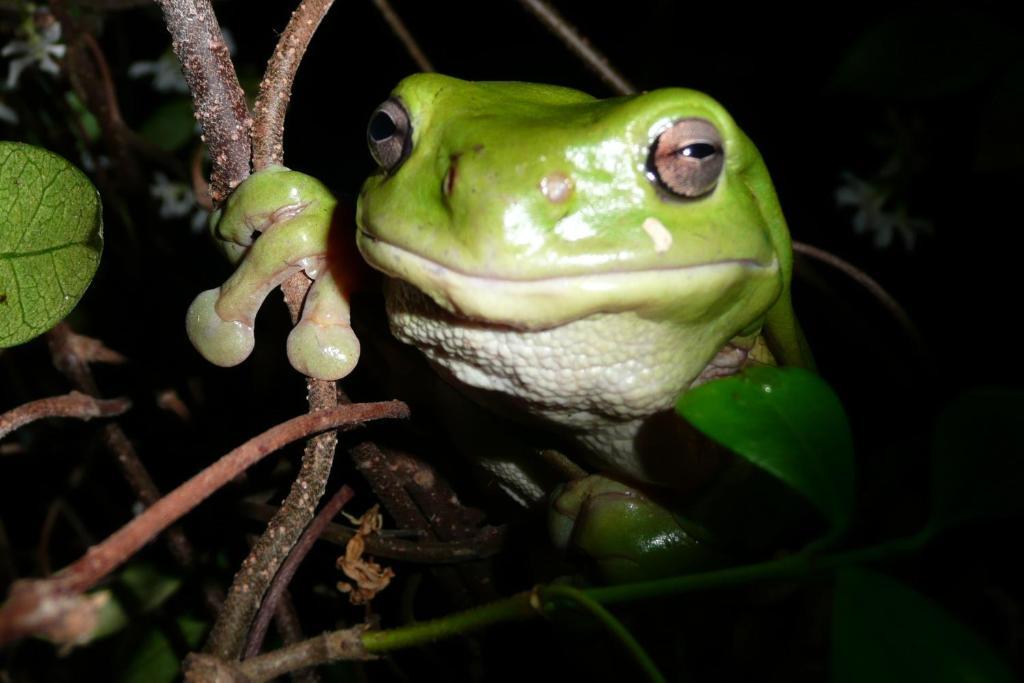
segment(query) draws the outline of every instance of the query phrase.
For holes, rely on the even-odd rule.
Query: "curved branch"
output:
[[[349,486],[343,485],[321,510],[305,530],[287,558],[278,571],[264,597],[250,632],[243,657],[247,658],[259,654],[271,619],[283,594],[298,568],[328,524],[355,494]]]
[[[121,415],[131,407],[130,399],[122,398],[105,400],[92,397],[77,391],[73,391],[68,394],[31,401],[0,415],[0,439],[19,428],[36,420],[51,417],[69,417],[87,421],[95,417],[107,417]]]
[[[191,93],[196,117],[203,129],[203,139],[209,148],[212,163],[210,193],[215,204],[219,204],[250,172],[250,142],[249,133],[252,123],[229,53],[209,0],[157,0],[172,38],[172,47],[181,64],[185,78]]]
[[[255,105],[253,131],[253,166],[256,171],[283,162],[283,145],[284,123],[295,74],[313,35],[334,0],[304,0],[294,12],[268,63]]]
[[[380,403],[350,404],[293,418],[268,430],[233,450],[168,494],[51,579],[20,581],[12,586],[9,598],[0,611],[0,645],[32,633],[60,633],[68,617],[77,623],[89,620],[80,618],[86,607],[79,593],[90,588],[129,558],[157,535],[247,468],[285,445],[314,433],[345,426],[354,426],[369,420],[407,417],[408,409],[402,402],[393,401]]]
[[[546,0],[520,0],[521,4],[532,13],[574,53],[619,95],[630,95],[636,92],[636,87],[612,66],[606,56],[592,46],[582,34],[565,20]]]
[[[792,246],[794,252],[801,254],[828,265],[843,273],[870,293],[898,324],[922,354],[922,357],[927,357],[927,346],[917,327],[907,312],[901,305],[884,287],[868,274],[847,261],[832,253],[803,242],[793,241]]]
[[[388,0],[372,0],[378,10],[395,35],[406,49],[410,57],[423,72],[433,72],[435,69],[401,18],[395,11]]]

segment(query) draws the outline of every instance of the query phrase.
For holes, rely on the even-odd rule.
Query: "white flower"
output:
[[[40,31],[31,30],[25,40],[12,40],[0,50],[0,56],[11,57],[6,84],[8,88],[15,88],[21,75],[25,68],[34,65],[41,71],[54,75],[59,74],[60,69],[55,59],[63,58],[66,51],[66,46],[58,43],[61,36],[61,27],[59,22],[53,22]]]
[[[151,61],[138,61],[129,66],[128,75],[133,78],[141,78],[147,76],[152,76],[152,88],[158,92],[183,94],[188,92],[188,88],[178,60],[172,51],[167,50],[158,59]]]
[[[182,218],[192,213],[190,223],[193,232],[202,232],[205,228],[209,215],[208,211],[199,206],[190,187],[182,182],[174,182],[161,172],[156,172],[154,176],[154,181],[150,188],[150,195],[161,202],[158,211],[161,218],[170,219]]]
[[[150,188],[150,195],[160,201],[159,214],[161,218],[179,218],[189,214],[196,204],[194,196],[191,190],[185,183],[172,181],[163,173],[157,172],[154,176],[154,181]]]
[[[929,221],[909,216],[904,208],[899,207],[895,211],[886,207],[890,198],[887,190],[859,178],[850,173],[843,173],[845,183],[836,190],[835,197],[837,206],[855,208],[852,224],[854,231],[859,234],[869,233],[873,234],[873,242],[876,248],[883,249],[892,245],[895,236],[899,235],[906,249],[913,250],[918,236],[924,234],[931,234],[932,226]]]

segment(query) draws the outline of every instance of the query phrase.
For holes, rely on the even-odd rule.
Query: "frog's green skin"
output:
[[[678,564],[708,561],[700,531],[621,480],[664,491],[690,490],[708,473],[700,451],[679,444],[691,435],[672,409],[679,395],[699,383],[758,361],[808,365],[811,361],[790,304],[791,245],[772,185],[759,153],[719,104],[700,92],[667,88],[633,97],[602,100],[565,88],[517,83],[470,83],[430,73],[402,80],[386,107],[407,117],[410,136],[390,137],[392,155],[364,185],[357,207],[358,247],[369,264],[389,275],[386,304],[395,336],[420,348],[443,376],[462,391],[443,400],[459,406],[469,398],[519,419],[529,420],[561,432],[598,473],[563,489],[551,512],[554,537],[599,557],[602,538],[609,538],[606,577],[632,578],[650,549],[654,574]],[[223,287],[200,294],[188,314],[189,335],[203,354],[222,366],[241,362],[253,347],[252,328],[258,306],[271,288],[299,269],[316,280],[289,343],[289,358],[300,371],[328,380],[348,374],[360,350],[348,324],[348,306],[326,260],[333,199],[320,183],[300,173],[273,167],[246,179],[213,222],[214,233],[239,268]],[[550,489],[537,462],[525,459],[515,437],[496,437],[490,417],[465,422],[461,440],[516,501],[530,505]],[[694,121],[714,133],[720,168],[696,198],[678,197],[652,168],[652,146],[671,139],[670,158],[678,157],[670,133]],[[383,140],[371,123],[371,150]]]
[[[791,246],[771,182],[757,150],[718,103],[699,92],[668,88],[633,97],[602,100],[565,88],[517,83],[470,83],[435,74],[421,74],[402,80],[391,96],[408,114],[412,135],[405,161],[368,178],[357,203],[358,246],[369,264],[389,275],[388,309],[393,333],[420,348],[445,375],[479,399],[509,412],[539,420],[571,436],[598,469],[632,481],[672,485],[687,472],[678,448],[642,447],[646,425],[672,407],[680,394],[707,377],[738,369],[764,336],[775,359],[791,365],[810,362],[790,305]],[[713,190],[697,199],[674,198],[649,176],[650,147],[672,123],[693,117],[712,123],[721,136],[724,166]],[[540,497],[544,491],[512,461],[488,462],[510,494],[525,503]]]
[[[290,363],[303,374],[322,379],[337,379],[350,373],[359,358],[359,342],[350,328],[348,303],[327,260],[329,236],[336,201],[328,189],[315,178],[276,165],[252,175],[233,192],[223,208],[211,216],[211,230],[217,242],[229,259],[239,265],[230,278],[220,287],[202,292],[192,303],[186,316],[186,329],[191,342],[209,361],[226,368],[243,362],[253,350],[255,317],[267,294],[295,273],[302,271],[314,281],[304,303],[301,317],[287,339],[287,352]]]

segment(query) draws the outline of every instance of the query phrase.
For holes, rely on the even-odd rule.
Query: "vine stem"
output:
[[[258,683],[294,670],[345,659],[364,659],[469,633],[500,623],[526,620],[549,614],[572,602],[593,614],[627,649],[652,681],[664,680],[649,656],[623,625],[604,608],[609,605],[770,580],[805,578],[849,565],[879,562],[915,552],[931,539],[934,530],[929,528],[916,535],[865,548],[824,556],[806,552],[767,562],[658,580],[591,589],[577,589],[563,585],[543,586],[483,605],[443,617],[389,630],[365,631],[360,627],[338,630],[234,664],[216,663],[221,667],[251,683]],[[194,663],[214,664],[201,658]]]

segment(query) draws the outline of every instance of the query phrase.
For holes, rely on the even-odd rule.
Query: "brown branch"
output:
[[[329,500],[305,530],[278,571],[266,593],[249,633],[248,641],[243,654],[243,659],[253,657],[259,653],[272,617],[279,601],[295,573],[327,525],[338,513],[354,494],[351,488],[345,485]]]
[[[366,552],[377,557],[419,564],[449,564],[480,560],[495,556],[503,549],[507,530],[503,527],[486,526],[477,530],[476,536],[448,541],[422,540],[407,540],[390,536],[386,530],[365,539]],[[318,539],[344,547],[355,534],[355,529],[336,523],[329,523]],[[270,519],[276,510],[276,506],[244,500],[240,507],[246,516],[262,521]],[[422,535],[418,530],[410,533]]]
[[[304,0],[294,12],[268,63],[255,105],[253,131],[253,168],[258,171],[268,166],[283,163],[283,145],[284,123],[295,74],[313,35],[334,0]]]
[[[96,417],[108,417],[124,414],[131,406],[131,401],[125,398],[107,399],[97,399],[77,391],[73,391],[65,395],[31,401],[0,415],[0,438],[31,422],[48,417],[69,417],[86,421]]]
[[[0,611],[0,645],[45,628],[48,633],[67,616],[79,617],[85,598],[76,594],[92,587],[171,524],[249,467],[286,444],[324,430],[355,426],[370,420],[407,417],[408,409],[402,402],[351,404],[294,418],[270,429],[233,450],[168,494],[51,579],[18,582],[13,585],[7,602]]]
[[[618,94],[627,95],[637,92],[635,86],[631,83],[612,66],[606,56],[592,46],[582,34],[565,20],[546,0],[520,0],[521,4],[532,13],[574,53]]]
[[[272,578],[278,571],[313,516],[316,506],[324,492],[333,462],[337,440],[336,434],[329,431],[307,442],[300,471],[281,507],[236,574],[226,600],[206,644],[206,651],[224,659],[237,659],[243,649],[249,628]],[[261,84],[255,124],[253,128],[254,167],[258,169],[283,161],[282,139],[284,118],[294,75],[308,42],[333,0],[307,0],[296,9],[283,33]],[[307,379],[308,398],[311,411],[329,409],[339,405],[335,382]],[[297,320],[311,280],[299,271],[281,286],[293,323]]]
[[[225,662],[209,655],[191,654],[184,660],[185,680],[191,683],[261,683],[293,671],[320,664],[343,660],[371,660],[377,657],[366,652],[361,639],[366,629],[364,625],[349,629],[330,632],[241,662]]]
[[[126,359],[120,354],[107,348],[101,341],[76,333],[65,323],[61,323],[48,333],[48,341],[54,365],[67,377],[76,388],[95,397],[99,392],[89,364],[93,362],[123,363]],[[162,495],[127,435],[118,423],[114,421],[104,426],[102,433],[107,450],[113,455],[120,471],[140,502],[147,507],[153,505]],[[191,568],[194,563],[194,552],[191,544],[181,529],[175,527],[167,530],[166,539],[171,555],[183,568]],[[222,599],[220,591],[207,585],[204,596],[211,610],[215,613]]]
[[[172,48],[178,58],[191,93],[196,117],[203,130],[203,139],[209,149],[212,163],[210,193],[215,204],[222,202],[233,189],[249,175],[250,147],[249,131],[251,124],[243,92],[240,86],[226,45],[209,0],[157,0],[172,38]]]
[[[400,17],[395,11],[388,0],[373,0],[376,7],[395,35],[403,45],[412,59],[423,72],[435,72],[434,67],[420,47],[417,42]]]

